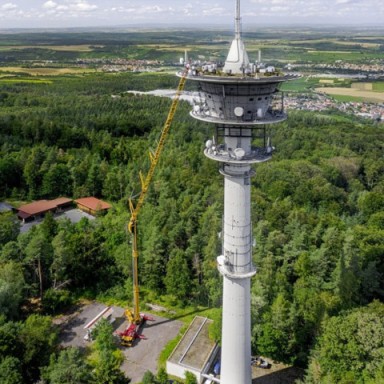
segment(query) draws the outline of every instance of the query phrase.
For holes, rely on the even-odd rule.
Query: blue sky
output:
[[[234,14],[235,0],[210,1],[188,0],[165,0],[161,1],[147,0],[29,0],[0,0],[0,28],[34,28],[108,26],[114,26],[119,25],[132,26],[164,23],[184,25],[193,24],[218,24],[232,26]],[[330,24],[364,26],[368,25],[384,27],[384,0],[241,0],[243,26],[273,24],[277,25],[310,24]]]

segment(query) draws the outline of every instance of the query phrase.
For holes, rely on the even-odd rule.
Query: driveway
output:
[[[147,370],[157,374],[157,362],[161,352],[169,341],[173,340],[178,335],[183,323],[179,321],[168,319],[154,315],[150,315],[154,321],[148,321],[141,330],[141,333],[146,339],[138,339],[131,348],[122,347],[122,349],[125,359],[121,367],[127,377],[131,378],[131,384],[139,383]],[[83,348],[90,344],[83,339],[86,333],[84,326],[97,316],[100,312],[106,308],[106,305],[97,302],[93,302],[79,307],[71,313],[54,321],[61,327],[60,338],[60,342],[63,347],[73,346]],[[124,309],[120,307],[113,307],[113,317],[116,319],[113,324],[116,331],[125,330],[128,324],[124,316]]]

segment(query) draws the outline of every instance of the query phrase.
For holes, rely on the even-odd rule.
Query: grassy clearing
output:
[[[346,96],[350,97],[359,98],[364,101],[371,102],[384,102],[384,93],[375,92],[371,91],[363,91],[358,89],[335,87],[334,88],[328,87],[325,88],[317,88],[315,89],[317,92],[324,93],[334,96]]]
[[[0,67],[0,72],[11,73],[23,73],[28,74],[34,76],[54,76],[70,74],[94,73],[96,69],[85,68],[87,69],[81,68],[44,68],[46,67],[38,68],[40,67],[32,68],[14,67]]]
[[[185,325],[180,329],[179,335],[174,339],[168,342],[162,351],[159,357],[158,362],[158,369],[163,368],[165,368],[166,364],[167,361],[174,349],[181,339],[183,335],[186,331],[188,327],[189,326]]]
[[[158,295],[150,291],[144,287],[141,287],[140,294],[140,303],[141,311],[154,314],[170,319],[179,320],[188,326],[193,319],[197,315],[212,319],[217,318],[218,313],[220,313],[220,308],[209,308],[201,306],[183,306],[182,303],[177,300],[172,296],[162,295]],[[124,300],[116,299],[115,295],[110,296],[107,292],[107,295],[102,294],[96,297],[97,301],[102,302],[107,305],[112,305],[119,306],[124,308],[132,306],[132,298],[122,299]],[[152,311],[145,303],[150,303],[164,309],[164,311]],[[129,291],[128,296],[132,295]]]

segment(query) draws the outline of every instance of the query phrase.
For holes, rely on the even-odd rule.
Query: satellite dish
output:
[[[224,256],[222,255],[221,255],[217,257],[217,262],[219,266],[223,266],[225,265],[225,261],[226,261]]]
[[[244,112],[244,109],[241,107],[236,107],[234,110],[235,115],[238,117],[239,117],[243,116]]]
[[[241,160],[245,155],[245,150],[242,148],[236,148],[234,151],[234,153],[236,157],[236,159]]]

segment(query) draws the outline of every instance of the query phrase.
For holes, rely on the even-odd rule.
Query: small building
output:
[[[86,198],[82,198],[75,200],[75,201],[79,209],[90,214],[95,216],[96,214],[105,212],[111,208],[111,205],[105,202],[94,197],[84,197]]]
[[[219,346],[209,338],[208,330],[212,320],[200,316],[196,316],[190,325],[187,330],[167,361],[166,368],[168,374],[184,379],[186,371],[190,372],[196,376],[198,383],[202,383],[206,380],[218,381],[211,372],[218,356]]]
[[[53,200],[41,200],[30,203],[19,207],[18,212],[18,218],[24,221],[30,221],[42,217],[48,212],[57,213],[55,212],[60,212],[64,209],[72,205],[73,200],[65,197],[61,197]]]

